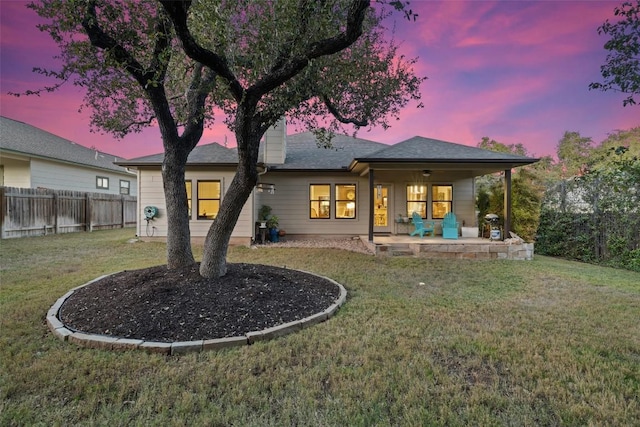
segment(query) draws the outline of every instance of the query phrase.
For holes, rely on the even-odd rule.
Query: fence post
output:
[[[6,238],[5,237],[5,216],[7,204],[5,187],[0,187],[0,239]]]
[[[60,212],[59,205],[59,197],[58,192],[53,192],[53,206],[54,228],[54,232],[55,234],[59,234],[59,216]]]
[[[91,195],[90,193],[86,193],[85,204],[85,231],[90,232],[92,231],[92,204]]]
[[[125,228],[125,196],[123,195],[122,194],[120,198],[121,208],[121,228]]]

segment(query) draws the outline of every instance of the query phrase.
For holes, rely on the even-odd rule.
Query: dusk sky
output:
[[[640,125],[640,106],[622,107],[623,94],[588,90],[589,83],[601,80],[600,69],[608,53],[602,48],[607,38],[597,34],[597,29],[607,18],[614,20],[613,9],[623,1],[412,1],[410,5],[419,18],[410,23],[399,16],[397,39],[404,40],[401,51],[409,57],[419,56],[416,73],[429,78],[422,85],[423,109],[408,107],[390,129],[360,130],[358,137],[393,144],[417,135],[474,146],[485,136],[506,144],[522,143],[534,157],[552,154],[565,131],[576,131],[598,143],[617,130],[626,130]],[[32,67],[55,65],[52,57],[59,53],[49,36],[34,28],[40,17],[26,7],[27,2],[0,0],[1,33],[0,38],[0,115],[29,124],[80,144],[122,157],[130,158],[162,152],[159,130],[155,127],[118,141],[109,135],[89,133],[89,112],[77,113],[84,94],[70,84],[55,93],[16,98],[6,93],[40,88],[55,82],[31,72]],[[201,143],[224,142],[226,136],[229,146],[235,145],[235,138],[224,126],[220,116],[215,127],[206,131]]]

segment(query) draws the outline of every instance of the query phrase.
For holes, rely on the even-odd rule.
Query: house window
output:
[[[309,188],[309,194],[310,208],[309,215],[311,219],[319,219],[330,218],[330,196],[331,186],[328,184],[311,184]]]
[[[188,213],[189,218],[191,219],[192,215],[192,184],[191,180],[187,180],[186,182],[185,180],[186,193],[187,197]]]
[[[109,189],[109,178],[107,177],[97,176],[96,179],[96,188],[99,189]]]
[[[406,193],[407,203],[407,216],[411,217],[414,212],[419,214],[423,218],[427,218],[427,186],[422,184],[415,184],[411,185],[407,185]]]
[[[220,181],[197,181],[197,199],[198,219],[215,219],[219,211],[221,196],[221,186]]]
[[[432,219],[440,219],[444,218],[445,214],[452,211],[452,207],[453,191],[451,185],[432,185]]]
[[[124,180],[120,180],[120,194],[127,195],[131,194],[130,193],[130,181]]]
[[[356,217],[356,207],[357,201],[356,184],[337,184],[335,187],[335,214],[337,219],[352,219]]]

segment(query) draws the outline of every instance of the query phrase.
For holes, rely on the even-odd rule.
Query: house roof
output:
[[[360,172],[373,164],[378,166],[385,163],[410,164],[416,169],[436,166],[450,169],[455,168],[475,169],[479,174],[534,163],[537,159],[506,153],[501,153],[444,141],[416,136],[393,146],[369,140],[343,135],[334,135],[330,148],[319,147],[315,136],[311,131],[286,136],[286,159],[284,164],[267,164],[269,169],[275,171],[334,171],[338,170]],[[226,148],[217,143],[197,146],[188,157],[187,165],[236,165],[239,159],[236,148]],[[164,154],[157,154],[118,162],[122,166],[144,166],[161,165]],[[262,144],[260,148],[261,154],[263,149]]]
[[[507,153],[498,152],[430,138],[416,136],[396,144],[387,146],[380,150],[365,156],[354,158],[349,167],[353,172],[363,172],[367,167],[383,168],[389,165],[403,165],[407,167],[430,169],[434,168],[451,170],[456,169],[471,170],[473,174],[478,175],[535,163],[538,159]]]
[[[286,170],[344,170],[355,157],[367,155],[387,146],[377,142],[341,135],[334,135],[331,148],[318,147],[317,140],[312,132],[305,132],[286,136],[286,159],[285,164],[269,165],[269,169]],[[217,143],[196,146],[188,157],[187,164],[192,166],[199,165],[236,165],[238,161],[238,154],[236,148],[227,148]],[[118,164],[125,166],[150,166],[162,164],[164,153],[127,160],[119,161]],[[259,158],[262,158],[263,145],[261,145]]]
[[[286,136],[286,164],[269,166],[273,170],[326,170],[347,169],[354,158],[370,155],[380,150],[388,145],[372,141],[345,135],[333,135],[330,148],[319,147],[315,135],[311,132],[306,132]]]
[[[124,173],[130,173],[122,167],[113,164],[120,159],[116,156],[83,146],[22,122],[5,117],[0,117],[0,148],[4,151],[32,157],[54,160],[61,162]]]
[[[187,161],[187,165],[209,165],[213,164],[222,165],[237,165],[238,161],[238,156],[236,148],[228,148],[214,142],[208,144],[196,146],[189,155]],[[157,154],[126,160],[119,161],[118,164],[124,166],[148,166],[161,165],[164,158],[164,153]]]
[[[387,146],[383,149],[369,155],[354,159],[356,160],[371,161],[391,161],[395,162],[402,161],[472,161],[507,161],[516,162],[520,161],[535,160],[526,157],[507,153],[496,152],[488,150],[430,138],[415,136],[409,139],[393,145]]]

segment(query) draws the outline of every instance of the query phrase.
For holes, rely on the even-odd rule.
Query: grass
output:
[[[433,261],[408,258],[381,259],[337,250],[272,248],[266,249],[231,248],[229,257],[232,262],[251,262],[298,268],[328,276],[344,284],[350,294],[346,305],[329,321],[276,340],[228,350],[167,358],[138,352],[109,352],[82,348],[58,340],[48,332],[44,320],[48,308],[69,289],[106,273],[164,263],[165,246],[158,243],[128,243],[132,230],[116,230],[1,241],[0,250],[0,425],[325,425],[449,425],[634,425],[640,417],[640,274],[544,257],[528,262]]]

